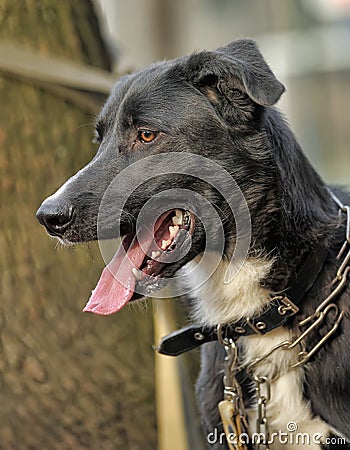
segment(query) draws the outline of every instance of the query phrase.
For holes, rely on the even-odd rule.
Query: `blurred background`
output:
[[[0,299],[0,448],[5,449],[128,449],[195,450],[203,448],[192,397],[195,356],[166,363],[155,360],[152,345],[165,329],[160,329],[169,318],[167,307],[131,307],[112,317],[92,316],[81,312],[103,266],[98,247],[92,244],[64,250],[46,235],[33,216],[41,201],[90,159],[97,148],[92,142],[94,118],[115,80],[122,74],[163,58],[173,58],[197,50],[214,48],[236,38],[251,37],[257,40],[263,53],[279,79],[286,85],[287,91],[279,105],[290,123],[310,160],[328,182],[350,185],[350,51],[350,0],[167,0],[0,0],[0,185]],[[179,322],[175,317],[168,325],[174,329]]]

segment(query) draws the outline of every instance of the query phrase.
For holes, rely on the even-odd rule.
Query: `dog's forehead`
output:
[[[111,124],[117,120],[126,124],[131,122],[141,124],[146,124],[153,120],[154,126],[161,125],[166,126],[166,123],[175,120],[182,110],[192,104],[195,99],[200,97],[199,92],[189,84],[181,71],[177,70],[177,66],[180,60],[174,60],[158,63],[133,74],[124,77],[119,80],[115,86],[100,115],[100,120]]]

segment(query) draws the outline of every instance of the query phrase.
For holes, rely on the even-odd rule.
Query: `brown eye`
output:
[[[145,130],[139,130],[139,132],[138,137],[141,142],[145,143],[149,143],[153,141],[157,136],[158,133],[150,130]]]

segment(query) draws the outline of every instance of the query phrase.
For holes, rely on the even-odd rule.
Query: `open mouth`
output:
[[[179,209],[173,209],[161,215],[152,227],[142,226],[137,234],[131,233],[124,236],[118,249],[111,261],[105,268],[84,310],[104,315],[112,314],[120,310],[130,301],[150,294],[165,285],[164,273],[166,268],[178,261],[186,254],[191,246],[192,238],[195,222],[194,216],[191,212]]]

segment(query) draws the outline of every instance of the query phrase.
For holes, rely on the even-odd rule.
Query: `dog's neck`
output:
[[[186,281],[193,300],[193,318],[205,325],[233,322],[252,315],[258,315],[270,301],[270,293],[279,292],[288,287],[303,261],[314,248],[322,244],[326,246],[336,225],[337,209],[324,183],[313,169],[286,123],[278,117],[279,113],[272,109],[266,112],[264,129],[267,151],[272,152],[273,170],[274,180],[257,201],[248,203],[252,222],[252,243],[248,257],[238,274],[228,283],[225,280],[231,255],[227,254],[227,260],[223,259],[212,276],[208,276],[205,266],[199,267],[198,258],[192,261],[183,269],[184,273],[192,272]]]
[[[230,269],[228,261],[222,259],[213,275],[209,273],[209,267],[204,264],[199,264],[200,258],[198,257],[186,265],[182,270],[186,280],[186,286],[193,300],[191,313],[194,321],[209,326],[214,326],[218,324],[225,324],[237,321],[245,317],[250,317],[260,312],[270,301],[270,291],[262,286],[261,283],[267,275],[271,269],[272,261],[254,258],[247,259],[234,277],[231,280],[229,274]],[[213,254],[209,255],[216,259],[217,255]]]
[[[271,189],[267,191],[260,203],[265,205],[263,209],[256,208],[252,213],[252,244],[251,253],[258,252],[274,262],[264,281],[265,286],[276,291],[287,287],[304,258],[317,246],[322,245],[327,246],[337,223],[337,208],[329,193],[326,185],[315,171],[301,149],[295,137],[285,121],[281,120],[280,113],[273,108],[266,110],[264,121],[264,127],[267,137],[269,149],[272,153],[275,172],[275,179]]]

